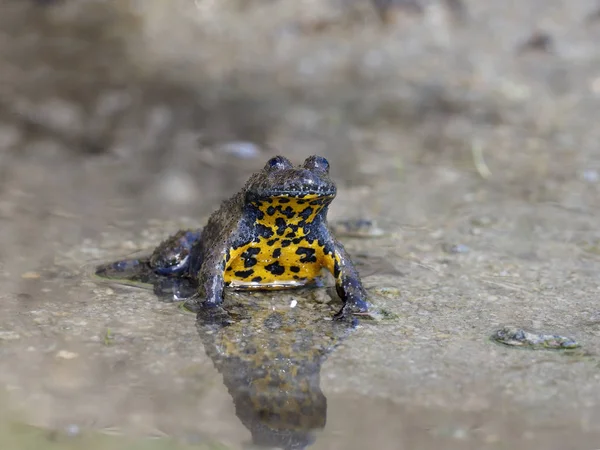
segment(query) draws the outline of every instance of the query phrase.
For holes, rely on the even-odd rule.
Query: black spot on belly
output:
[[[303,241],[303,238],[301,237],[297,238],[296,238],[291,241],[295,244],[298,244]]]
[[[296,250],[296,254],[301,255],[302,255],[300,262],[304,263],[313,262],[317,262],[317,260],[315,254],[315,250],[311,248],[301,247]]]
[[[290,201],[290,199],[286,198],[279,198],[279,203],[281,204],[285,203],[289,203]]]
[[[313,212],[313,208],[309,207],[308,207],[301,211],[299,215],[299,216],[303,218],[304,220],[308,220],[311,215]]]
[[[265,269],[274,275],[282,275],[285,271],[285,267],[281,265],[280,265],[278,261],[275,262],[270,264],[266,266],[265,265]]]
[[[255,282],[260,282],[262,281],[262,277],[260,276],[259,276],[252,278],[252,280],[250,281]]]
[[[262,224],[257,224],[255,228],[255,233],[259,236],[264,237],[262,238],[268,239],[273,236],[274,232],[268,227]]]
[[[282,209],[280,210],[283,215],[284,215],[289,219],[293,218],[295,215],[295,213],[292,207],[290,206],[288,206],[284,209]]]
[[[305,204],[305,200],[297,200],[297,204],[301,205]]]
[[[282,248],[283,247],[286,247],[290,245],[291,244],[291,240],[285,239],[286,240],[282,240],[280,244]]]
[[[294,273],[299,273],[300,271],[300,267],[296,266],[290,266],[290,271]]]
[[[251,248],[243,252],[241,256],[244,260],[244,267],[247,268],[254,267],[252,266],[256,265],[257,261],[255,257],[259,252],[260,254],[260,249],[258,248]]]
[[[242,271],[238,271],[234,272],[234,274],[236,277],[244,279],[250,276],[254,273],[254,270],[252,269],[248,269],[250,270]]]
[[[251,267],[254,267],[256,264],[257,263],[256,258],[247,258],[245,259],[244,260],[244,267],[247,269]]]
[[[275,220],[275,224],[277,227],[277,234],[281,237],[284,233],[286,229],[286,221],[282,218],[280,217]]]
[[[274,215],[276,211],[275,207],[271,206],[269,206],[266,211],[269,216],[270,216]]]
[[[226,269],[228,271],[234,270],[233,269],[231,266]]]
[[[274,244],[274,243],[278,241],[278,238],[274,238],[276,239],[272,239],[268,241],[267,240],[267,245],[269,246],[273,246]]]
[[[278,248],[274,250],[272,255],[274,259],[275,258],[279,258],[281,255],[281,250],[282,249]]]
[[[333,274],[336,279],[339,277],[340,273],[340,269],[339,265],[337,261],[335,261],[334,266],[334,270]]]
[[[252,248],[248,248],[241,256],[245,258],[250,258],[255,256],[259,254],[261,250],[257,247],[250,247]]]
[[[296,233],[292,231],[290,232],[289,232],[284,236],[287,238],[294,238],[296,237]]]

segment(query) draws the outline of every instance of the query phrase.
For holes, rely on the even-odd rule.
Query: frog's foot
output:
[[[190,256],[193,246],[201,239],[201,231],[182,230],[161,243],[154,251],[150,258],[150,264],[154,271],[159,275],[176,277],[187,272],[190,266]]]
[[[199,308],[197,311],[197,325],[214,326],[222,327],[231,325],[233,322],[232,318],[228,312],[220,305],[216,305],[213,303],[205,302],[199,304]]]
[[[354,315],[367,315],[371,306],[367,301],[360,299],[352,299],[346,301],[340,311],[334,315],[333,320],[353,320]]]

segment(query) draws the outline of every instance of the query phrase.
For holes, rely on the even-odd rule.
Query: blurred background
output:
[[[361,330],[328,360],[321,384],[330,402],[327,429],[314,448],[504,448],[559,448],[600,446],[600,400],[596,354],[600,338],[600,308],[598,304],[600,173],[600,3],[590,0],[474,1],[470,0],[0,0],[0,380],[6,400],[0,410],[5,419],[78,435],[85,429],[131,435],[182,437],[192,432],[236,448],[249,439],[210,360],[204,354],[191,318],[172,305],[159,304],[149,292],[124,293],[92,282],[93,265],[152,247],[182,226],[201,226],[212,211],[272,156],[281,153],[297,163],[313,153],[328,157],[339,193],[329,215],[332,220],[370,218],[387,233],[377,240],[344,240],[350,251],[366,259],[365,283],[372,289],[386,288],[381,304],[401,317],[395,324]],[[574,335],[590,352],[585,358],[509,351],[485,341],[494,328],[509,322]],[[8,430],[5,437],[15,446],[26,437]],[[369,418],[350,413],[360,401]]]

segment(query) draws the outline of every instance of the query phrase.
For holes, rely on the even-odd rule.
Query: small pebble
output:
[[[443,245],[443,249],[446,253],[455,254],[465,254],[469,252],[470,248],[467,246],[463,244],[445,244]]]
[[[547,33],[537,31],[528,39],[519,46],[518,51],[520,53],[535,51],[547,53],[551,53],[554,49],[554,43],[552,37]]]
[[[0,331],[0,340],[4,340],[7,341],[12,340],[16,340],[20,339],[20,335],[18,333],[11,331]]]
[[[70,437],[74,437],[79,435],[81,431],[78,425],[74,424],[70,424],[65,427],[65,433]]]
[[[580,344],[571,338],[558,335],[537,333],[528,331],[517,327],[507,326],[497,331],[490,337],[494,341],[508,346],[519,347],[527,347],[531,349],[570,349],[579,348]]]
[[[593,169],[586,169],[582,174],[583,179],[587,182],[592,183],[597,183],[600,179],[600,175],[597,170]]]
[[[181,205],[192,203],[197,198],[197,188],[194,180],[189,173],[182,171],[172,171],[163,175],[159,183],[159,196],[165,201]]]
[[[56,354],[56,358],[58,358],[68,360],[74,359],[78,357],[79,356],[77,353],[68,351],[66,350],[61,350]]]
[[[339,237],[345,236],[350,237],[359,237],[364,238],[379,237],[385,234],[384,230],[380,228],[374,220],[368,219],[350,219],[346,220],[340,220],[330,223],[330,227],[335,235]]]
[[[375,292],[375,293],[384,297],[392,299],[396,299],[400,298],[401,294],[401,292],[399,288],[393,287],[379,287],[372,290]]]
[[[238,158],[248,160],[257,158],[261,155],[261,151],[259,147],[255,144],[251,142],[243,141],[233,141],[224,144],[219,147],[218,151],[225,153]]]
[[[26,272],[21,275],[21,278],[24,279],[38,279],[42,276],[37,272],[29,271],[31,272]]]

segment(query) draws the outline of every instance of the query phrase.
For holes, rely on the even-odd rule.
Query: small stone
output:
[[[16,340],[20,339],[20,335],[18,333],[11,331],[0,331],[0,340],[8,341],[12,340]]]
[[[121,248],[125,250],[136,250],[139,248],[138,247],[135,242],[134,242],[131,240],[124,240],[120,245]]]
[[[251,142],[243,141],[233,141],[224,144],[219,147],[218,150],[224,153],[238,158],[247,160],[254,159],[260,156],[261,152],[260,148],[255,144]]]
[[[540,31],[536,31],[525,41],[519,46],[518,51],[519,53],[534,52],[538,52],[551,53],[554,49],[554,44],[552,36],[547,33]]]
[[[66,350],[61,350],[56,354],[56,358],[58,358],[68,360],[74,359],[78,357],[79,356],[77,353],[68,351]]]
[[[582,172],[582,177],[586,182],[593,183],[597,183],[600,179],[600,175],[598,171],[593,169],[587,169]]]
[[[159,194],[162,199],[168,202],[175,203],[181,205],[188,204],[192,202],[196,199],[197,189],[194,179],[187,173],[183,171],[177,171],[173,170],[163,175],[159,185]]]
[[[330,228],[337,237],[343,237],[341,236],[366,238],[379,237],[385,235],[385,231],[379,227],[374,220],[362,218],[356,219],[340,220],[330,223]]]
[[[379,287],[372,290],[377,294],[387,298],[394,299],[398,299],[401,295],[401,291],[399,288],[393,287]]]
[[[454,254],[465,254],[469,252],[470,248],[467,246],[463,244],[445,244],[442,246],[443,250],[447,253]]]
[[[22,274],[21,277],[23,279],[39,279],[41,276],[38,272],[30,271]]]
[[[80,433],[80,429],[78,425],[74,424],[70,424],[65,427],[65,434],[66,432],[67,436],[72,437],[78,436]]]
[[[545,349],[562,350],[579,348],[581,344],[571,338],[558,335],[537,333],[529,331],[517,327],[508,326],[496,331],[491,337],[492,340],[504,345],[516,347],[524,347],[532,349]]]

